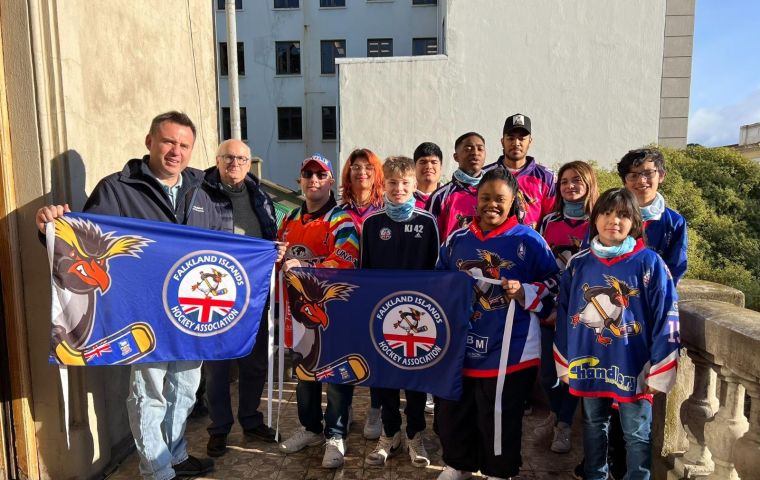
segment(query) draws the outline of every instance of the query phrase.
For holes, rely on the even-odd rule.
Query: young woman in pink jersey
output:
[[[598,197],[597,181],[593,170],[590,165],[582,161],[573,161],[562,166],[558,173],[558,184],[556,190],[555,210],[545,217],[540,227],[539,232],[547,242],[555,257],[560,270],[564,270],[571,256],[578,252],[588,233],[589,227],[589,216]],[[536,428],[537,438],[545,438],[554,433],[550,449],[557,453],[569,452],[571,445],[570,441],[571,427],[578,400],[569,393],[567,385],[558,380],[552,354],[556,314],[556,310],[541,322],[542,351],[541,372],[542,384],[549,398],[551,411],[548,417]]]

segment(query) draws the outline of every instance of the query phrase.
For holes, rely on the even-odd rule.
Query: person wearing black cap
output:
[[[525,213],[523,223],[537,229],[545,215],[553,211],[555,198],[555,175],[551,170],[537,163],[535,159],[527,154],[532,143],[531,126],[531,119],[526,115],[518,113],[508,117],[505,122],[501,142],[503,149],[503,155],[494,163],[486,166],[483,170],[488,171],[499,167],[506,168],[517,178]]]

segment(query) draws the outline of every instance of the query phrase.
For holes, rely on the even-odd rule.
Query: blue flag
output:
[[[292,341],[295,374],[299,379],[421,391],[449,399],[459,399],[462,387],[462,368],[473,299],[473,280],[464,273],[443,271],[400,271],[321,269],[300,268],[291,270],[284,275],[288,306],[288,317],[291,321]]]
[[[137,219],[87,214],[67,214],[48,225],[47,238],[53,289],[51,351],[50,362],[68,365],[107,365],[180,360],[206,360],[235,358],[247,355],[252,349],[267,300],[276,249],[273,242],[198,228]]]

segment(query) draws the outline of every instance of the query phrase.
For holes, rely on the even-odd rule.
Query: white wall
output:
[[[383,156],[402,153],[409,156],[421,141],[435,141],[445,153],[444,167],[448,174],[455,169],[451,155],[455,138],[466,131],[477,131],[485,136],[489,162],[495,161],[501,153],[500,140],[504,119],[514,113],[521,112],[532,118],[534,142],[530,153],[549,166],[577,159],[593,159],[606,166],[618,160],[627,150],[658,141],[665,6],[661,0],[624,1],[620,0],[534,0],[528,4],[522,1],[446,0],[446,56],[362,60],[340,59],[340,158],[357,146],[367,146]]]
[[[263,177],[295,189],[299,163],[312,152],[321,152],[335,162],[339,144],[335,141],[322,141],[321,106],[337,106],[338,75],[321,75],[320,40],[346,39],[347,57],[366,57],[367,38],[394,38],[394,55],[412,55],[412,38],[438,36],[438,6],[411,6],[411,0],[380,1],[346,0],[346,8],[319,8],[319,0],[301,0],[299,9],[286,10],[274,9],[272,0],[244,0],[243,7],[237,14],[237,41],[245,43],[246,75],[240,77],[240,105],[247,108],[249,142],[254,153],[264,159]],[[301,76],[275,76],[275,41],[296,40],[301,42]],[[278,141],[276,108],[279,106],[302,107],[303,141]],[[216,17],[218,42],[226,42],[226,23],[224,11],[217,11]],[[220,77],[220,106],[229,107],[227,77]]]

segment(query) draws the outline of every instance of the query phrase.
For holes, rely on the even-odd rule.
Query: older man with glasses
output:
[[[202,193],[208,194],[213,211],[209,213],[220,218],[222,230],[233,233],[275,241],[277,230],[275,212],[272,200],[261,188],[259,179],[249,172],[250,162],[250,148],[244,143],[234,138],[223,142],[217,150],[216,166],[206,170]],[[238,419],[246,438],[275,442],[275,431],[263,423],[263,415],[258,409],[267,374],[267,313],[265,309],[262,315],[254,349],[246,356],[235,360],[239,368],[239,396]],[[227,449],[227,437],[234,422],[231,406],[229,380],[231,360],[205,362],[208,405],[211,423],[207,430],[210,436],[207,446],[208,455],[214,457],[223,456]],[[280,244],[277,262],[281,260],[285,251],[285,244]]]

